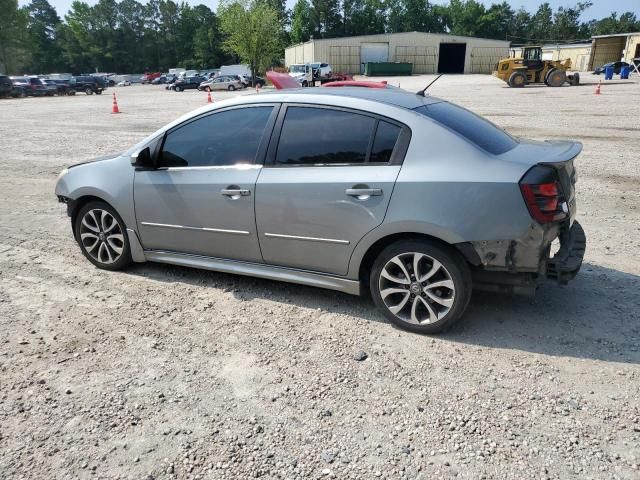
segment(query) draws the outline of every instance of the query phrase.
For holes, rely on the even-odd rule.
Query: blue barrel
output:
[[[623,79],[628,79],[629,77],[630,72],[630,68],[629,66],[625,66],[621,68],[620,74],[620,78]]]
[[[607,66],[605,69],[605,80],[613,80],[614,68],[613,66]]]

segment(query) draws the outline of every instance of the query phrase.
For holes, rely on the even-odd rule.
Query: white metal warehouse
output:
[[[491,73],[499,59],[508,57],[510,42],[506,41],[441,34],[417,32],[408,32],[321,39],[313,39],[306,42],[288,47],[285,51],[285,63],[287,67],[293,64],[319,62],[326,62],[330,64],[334,72],[353,74],[363,73],[366,62],[404,62],[413,63],[413,74],[432,73]]]

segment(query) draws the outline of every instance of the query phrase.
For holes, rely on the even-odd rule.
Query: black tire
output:
[[[573,86],[578,86],[580,83],[580,77],[579,73],[574,73],[571,77],[571,79],[570,84]]]
[[[101,95],[103,91],[102,90],[98,90],[95,92],[97,95]]]
[[[390,321],[399,327],[416,333],[427,334],[439,333],[450,327],[460,319],[467,308],[472,293],[472,282],[470,270],[464,258],[455,250],[430,240],[415,239],[398,241],[386,247],[378,256],[373,265],[369,280],[370,291],[375,304]],[[406,287],[396,288],[397,293],[388,293],[385,298],[388,302],[403,306],[397,313],[392,313],[382,297],[381,290],[393,289],[395,284],[401,283],[388,280],[389,271],[385,269],[385,277],[382,269],[397,266],[393,259],[399,259],[404,264],[406,257],[409,266],[405,266],[406,272],[413,276],[413,261],[417,255],[427,255],[418,261],[418,278],[432,275],[421,283],[414,279]],[[410,318],[415,313],[416,318],[425,315],[429,317],[429,322],[421,323],[411,323]],[[398,272],[391,275],[401,279],[405,276],[398,266]],[[449,306],[442,305],[439,300],[452,302]],[[443,286],[431,290],[429,284]],[[440,265],[436,269],[435,259]],[[453,289],[443,283],[452,284]],[[437,297],[438,302],[430,300]],[[417,304],[415,312],[412,307]],[[428,268],[428,273],[423,273]]]
[[[234,85],[229,85],[228,88],[229,91],[235,91],[235,89],[236,89]]]
[[[84,89],[86,95],[91,95],[93,94],[93,90],[89,87],[86,87],[85,90]]]
[[[508,81],[508,85],[513,88],[523,88],[527,84],[527,80],[526,75],[522,72],[516,71],[511,74]]]
[[[183,91],[182,87],[178,86],[177,86],[173,89],[177,92],[179,92]]]
[[[93,264],[99,268],[112,271],[124,269],[132,263],[130,247],[125,223],[116,211],[107,203],[100,201],[92,201],[83,206],[78,212],[74,220],[74,234],[84,256]],[[117,222],[118,234],[122,235],[122,239],[111,238],[111,243],[108,243],[109,238],[103,231],[101,223],[102,217],[98,218],[99,214],[95,211],[105,211]],[[109,263],[100,261],[99,258],[108,259],[110,254],[115,261]],[[84,233],[97,237],[94,244],[91,236],[83,238]],[[118,253],[111,245],[122,249],[117,258],[114,257]],[[83,225],[83,220],[88,214],[87,223]],[[94,258],[91,252],[96,253],[98,258]],[[108,230],[114,233],[116,227]],[[89,212],[94,212],[93,218]],[[98,219],[93,223],[92,218]]]
[[[546,84],[551,87],[561,87],[566,81],[566,74],[564,70],[557,69],[553,69],[546,75]]]

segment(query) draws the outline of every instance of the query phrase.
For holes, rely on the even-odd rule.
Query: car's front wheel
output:
[[[427,240],[406,240],[391,244],[381,252],[375,261],[370,276],[370,289],[374,301],[388,319],[399,327],[418,333],[438,333],[449,327],[459,320],[466,309],[471,296],[472,284],[470,271],[465,261],[457,251]]]
[[[228,88],[229,91],[233,91],[235,90],[235,86],[233,85],[229,85]]]
[[[81,208],[75,219],[75,236],[85,257],[92,263],[100,268],[110,270],[120,270],[131,264],[130,248],[125,225],[118,213],[109,205],[103,202],[90,202]]]

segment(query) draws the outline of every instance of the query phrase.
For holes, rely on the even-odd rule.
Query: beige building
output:
[[[544,45],[542,48],[542,60],[556,60],[563,61],[567,59],[571,59],[571,70],[578,71],[589,71],[589,63],[592,46],[592,43],[580,43],[582,44],[554,45]]]
[[[590,54],[589,69],[592,70],[606,63],[618,61],[622,60],[630,64],[634,58],[640,58],[640,32],[620,34],[596,36],[592,37],[592,46]]]
[[[510,42],[506,41],[480,38],[417,32],[408,32],[321,39],[313,39],[307,42],[288,47],[285,51],[285,63],[287,67],[294,64],[320,62],[325,62],[331,65],[334,72],[357,74],[364,72],[364,64],[368,62],[404,62],[413,63],[413,74],[436,73],[491,73],[495,65],[501,58],[508,57]]]

